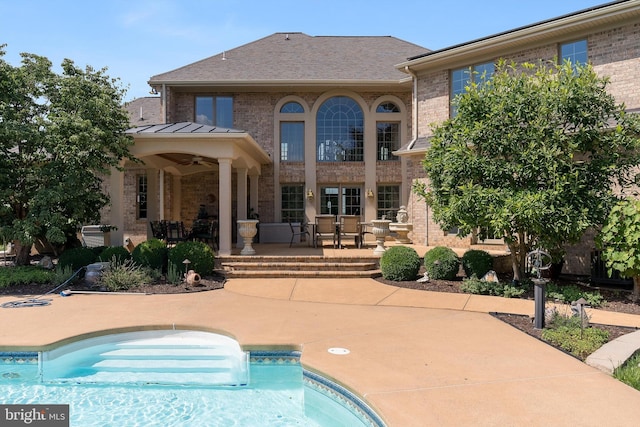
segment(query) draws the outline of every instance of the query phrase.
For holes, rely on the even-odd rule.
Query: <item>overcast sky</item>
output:
[[[0,44],[7,44],[4,60],[16,66],[20,64],[20,52],[27,52],[47,57],[54,63],[57,73],[63,58],[69,58],[79,66],[90,65],[97,69],[108,67],[107,75],[119,79],[127,91],[126,100],[148,95],[150,89],[147,83],[150,77],[242,45],[277,32],[302,32],[312,36],[329,35],[390,35],[435,50],[606,3],[600,0],[488,0],[483,2],[466,0],[449,1],[417,0],[393,1],[363,0],[235,0],[0,0]]]

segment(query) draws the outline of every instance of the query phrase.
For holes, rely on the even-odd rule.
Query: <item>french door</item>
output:
[[[362,187],[338,186],[328,186],[320,188],[320,214],[345,215],[362,215]]]

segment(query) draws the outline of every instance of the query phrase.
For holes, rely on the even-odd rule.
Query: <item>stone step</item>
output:
[[[381,272],[378,268],[374,270],[365,270],[361,271],[347,270],[340,271],[322,270],[318,271],[298,270],[243,270],[227,271],[226,274],[228,278],[310,278],[373,278],[381,276]]]
[[[226,271],[253,270],[268,270],[305,271],[363,271],[374,270],[378,268],[377,262],[221,262],[222,268]]]

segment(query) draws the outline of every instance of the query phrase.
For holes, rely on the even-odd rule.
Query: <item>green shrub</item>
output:
[[[162,271],[166,269],[167,257],[168,250],[165,242],[156,238],[152,238],[136,246],[132,252],[132,258],[136,264],[156,270]]]
[[[522,296],[527,290],[527,285],[515,285],[485,281],[478,279],[475,275],[470,278],[464,279],[460,287],[461,291],[465,293],[484,295],[500,296],[507,298],[513,298]]]
[[[60,256],[57,264],[59,268],[64,268],[71,265],[72,270],[75,271],[97,261],[97,256],[91,248],[83,247],[76,247],[64,251]]]
[[[462,257],[461,261],[466,277],[470,277],[474,275],[479,278],[484,277],[486,273],[493,268],[493,257],[488,252],[481,250],[473,249],[465,252]]]
[[[119,260],[115,255],[110,262],[109,268],[101,273],[100,283],[107,291],[121,291],[130,289],[152,281],[152,277],[146,269],[137,265],[131,259]]]
[[[100,256],[100,254],[108,247],[106,246],[97,246],[89,248],[95,255],[96,259]]]
[[[448,247],[438,246],[428,251],[424,257],[424,265],[430,279],[439,280],[454,280],[459,270],[460,260],[456,253]]]
[[[127,249],[121,246],[112,246],[106,248],[102,251],[98,257],[98,260],[102,262],[111,262],[115,256],[118,262],[122,262],[126,260],[131,259],[131,255]]]
[[[169,249],[168,254],[168,262],[181,274],[185,272],[184,260],[187,259],[191,262],[186,269],[193,270],[201,276],[205,276],[209,275],[213,272],[215,260],[215,256],[213,250],[206,244],[202,242],[190,242],[180,242],[174,247]]]
[[[54,272],[50,271],[39,266],[17,266],[13,267],[0,267],[0,288],[8,287],[14,285],[22,285],[34,283],[49,283],[53,281]]]
[[[571,303],[581,298],[584,298],[589,306],[594,307],[599,307],[603,305],[605,301],[603,296],[597,291],[591,291],[583,290],[578,286],[574,284],[566,285],[559,285],[554,282],[549,282],[546,286],[546,295],[547,299],[567,303]]]
[[[608,331],[594,327],[582,327],[580,318],[575,316],[566,316],[556,313],[546,329],[542,330],[542,339],[558,347],[583,360],[607,342],[609,337]]]
[[[415,280],[420,269],[421,261],[420,257],[414,249],[404,246],[392,246],[385,251],[380,260],[380,266],[383,278],[388,280],[397,281],[402,281]]]

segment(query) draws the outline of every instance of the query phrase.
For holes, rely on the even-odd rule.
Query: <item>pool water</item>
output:
[[[70,426],[214,426],[218,427],[233,426],[374,426],[383,425],[382,421],[354,396],[347,391],[323,378],[303,370],[297,357],[285,352],[282,357],[270,352],[264,356],[252,353],[248,365],[250,381],[244,386],[213,386],[197,384],[182,385],[176,384],[115,383],[77,382],[71,378],[43,380],[42,355],[34,354],[30,357],[0,356],[0,404],[70,404]]]

